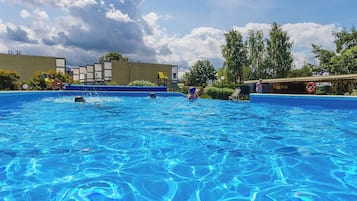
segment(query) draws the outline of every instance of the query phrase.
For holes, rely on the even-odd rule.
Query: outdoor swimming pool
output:
[[[166,97],[158,96],[158,98],[119,96],[100,94],[85,96],[87,103],[73,103],[74,96],[65,93],[53,95],[0,96],[0,200],[111,200],[239,200],[256,201],[260,200],[299,201],[357,200],[357,109],[326,109],[262,103],[236,102],[201,99],[190,103],[183,97]]]

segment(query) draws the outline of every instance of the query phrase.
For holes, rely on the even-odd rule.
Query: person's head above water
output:
[[[151,92],[150,95],[151,98],[156,98],[156,94],[153,92]]]
[[[74,102],[85,102],[85,100],[83,96],[76,96],[74,100]]]
[[[196,90],[196,88],[194,87],[190,87],[188,91],[190,95],[191,94],[194,94]]]

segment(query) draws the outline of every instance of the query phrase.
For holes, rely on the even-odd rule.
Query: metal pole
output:
[[[221,93],[223,99],[223,81],[222,79],[221,86]]]

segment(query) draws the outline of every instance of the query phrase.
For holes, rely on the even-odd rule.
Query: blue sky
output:
[[[300,68],[306,62],[316,62],[311,51],[311,43],[315,43],[327,49],[335,50],[333,33],[347,27],[347,31],[357,24],[357,16],[355,9],[357,5],[357,0],[129,0],[0,0],[0,52],[6,53],[10,50],[21,50],[22,54],[64,57],[69,65],[85,65],[97,62],[99,57],[111,51],[116,51],[121,53],[132,61],[172,64],[179,65],[179,70],[181,74],[186,71],[199,59],[207,59],[213,63],[216,68],[220,68],[222,64],[221,48],[224,43],[224,33],[234,28],[246,36],[248,30],[262,30],[267,38],[269,34],[270,26],[273,22],[278,23],[289,35],[294,44],[293,49],[294,61],[296,68]]]
[[[208,26],[224,30],[228,30],[235,26],[243,26],[249,23],[265,23],[270,24],[274,22],[281,24],[311,22],[322,24],[335,24],[339,26],[344,26],[351,27],[357,20],[357,16],[355,10],[357,3],[355,0],[244,0],[223,0],[219,1],[215,0],[185,0],[175,1],[159,0],[145,1],[141,6],[144,13],[152,12],[159,13],[164,16],[171,16],[171,18],[165,21],[159,22],[173,34],[176,33],[186,32],[201,26]]]

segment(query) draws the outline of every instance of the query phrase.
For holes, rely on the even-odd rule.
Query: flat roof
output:
[[[317,76],[305,77],[287,78],[269,79],[262,79],[262,82],[265,83],[278,83],[297,82],[307,82],[311,81],[320,82],[324,82],[340,80],[356,80],[357,82],[357,74],[345,74],[343,75],[324,76]],[[247,80],[249,81],[244,81],[244,84],[248,84],[255,83],[259,80]]]

